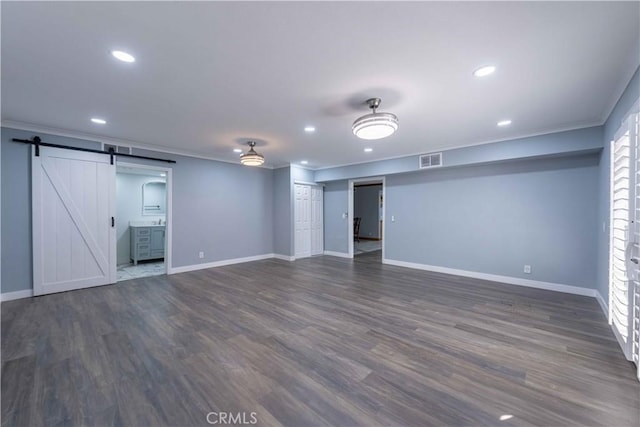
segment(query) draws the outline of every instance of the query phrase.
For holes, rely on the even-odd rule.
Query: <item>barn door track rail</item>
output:
[[[12,141],[21,143],[30,144],[35,146],[35,156],[40,156],[40,146],[65,149],[102,154],[109,155],[111,164],[114,165],[114,156],[120,156],[141,159],[171,163],[177,163],[174,160],[166,159],[122,153],[118,153],[112,147],[107,151],[63,145],[43,142],[39,136],[35,136],[30,140],[13,138]]]

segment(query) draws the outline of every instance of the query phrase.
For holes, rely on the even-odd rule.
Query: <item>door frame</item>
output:
[[[386,195],[386,176],[376,176],[367,178],[350,179],[348,185],[348,213],[347,217],[348,225],[348,258],[354,258],[354,232],[353,228],[354,212],[354,184],[369,183],[373,184],[378,183],[382,183],[382,194],[383,200],[382,219],[383,223],[382,238],[382,263],[385,259],[385,251],[388,221],[386,219],[387,196]]]
[[[312,220],[311,233],[312,234],[311,241],[311,256],[318,256],[324,254],[324,185],[312,185],[311,188],[311,217],[313,220],[313,194],[314,190],[320,190],[320,203],[321,207],[320,212],[321,234],[320,250],[318,253],[314,253],[313,240],[314,242],[313,235],[314,231],[313,226],[313,222]]]
[[[144,164],[121,162],[116,159],[116,167],[118,166],[129,167],[139,169],[144,169],[152,171],[165,172],[166,174],[166,204],[165,227],[166,234],[165,237],[165,275],[173,274],[172,261],[172,226],[173,214],[172,210],[173,184],[172,178],[173,168],[168,166],[155,166]],[[114,268],[117,269],[117,259]]]
[[[312,191],[314,187],[322,189],[322,234],[323,238],[322,245],[322,249],[321,253],[314,255],[310,252],[309,257],[316,256],[324,254],[324,233],[325,229],[324,212],[324,190],[325,184],[296,180],[294,180],[291,186],[291,229],[292,237],[291,241],[292,247],[292,255],[290,256],[290,260],[302,259],[307,257],[296,257],[296,247],[295,230],[296,226],[295,221],[295,185],[302,185],[311,187]]]

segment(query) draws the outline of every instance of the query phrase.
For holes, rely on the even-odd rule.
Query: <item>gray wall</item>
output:
[[[173,267],[177,267],[235,258],[273,253],[273,170],[261,168],[251,168],[234,164],[134,149],[134,153],[174,159],[178,163],[173,165]],[[2,225],[1,242],[2,246],[1,291],[5,293],[32,288],[32,275],[30,153],[28,146],[7,141],[14,137],[29,139],[34,133],[2,128],[2,180]],[[96,148],[101,148],[99,143],[38,133],[47,142]],[[155,162],[126,159],[127,163],[159,165]],[[205,251],[204,259],[198,259],[198,251]]]
[[[158,221],[159,219],[166,220],[165,215],[142,215],[142,187],[144,183],[151,182],[164,181],[164,178],[156,176],[148,176],[136,174],[122,173],[116,173],[116,224],[117,246],[117,261],[118,265],[130,263],[130,238],[129,221]],[[166,193],[163,197],[166,199]]]
[[[296,181],[307,183],[315,183],[314,177],[315,173],[313,170],[307,169],[297,165],[292,164],[290,167],[291,173],[291,177],[292,185]]]
[[[167,221],[172,221],[173,235],[172,267],[179,267],[224,260],[273,253],[273,170],[236,164],[135,149],[133,153],[177,160],[176,164],[171,165],[173,172],[173,219],[168,217]],[[204,251],[204,259],[198,258],[198,251]],[[158,164],[155,162],[142,162],[136,160],[136,163]]]
[[[597,245],[598,249],[597,264],[597,289],[607,303],[609,295],[608,284],[609,238],[610,169],[610,143],[629,109],[640,96],[640,67],[634,75],[605,123],[603,139],[604,149],[600,158],[599,181],[598,215],[599,229]]]
[[[388,176],[386,182],[386,217],[395,216],[395,222],[387,222],[385,241],[386,258],[394,260],[591,288],[595,287],[598,158],[597,154],[577,157],[533,160]],[[523,274],[524,263],[532,266],[532,274]]]
[[[507,148],[512,141],[454,150],[455,166],[406,173],[407,168],[417,168],[417,157],[397,159],[316,171],[316,180],[328,180],[325,192],[325,244],[327,250],[348,252],[347,222],[341,220],[341,213],[347,211],[348,183],[343,177],[355,178],[386,173],[386,194],[385,255],[387,259],[590,288],[596,287],[598,225],[598,161],[603,143],[603,127],[594,127],[515,140],[510,153]],[[524,264],[532,265],[532,274],[524,274]],[[446,166],[447,160],[449,152],[443,152]],[[397,221],[390,222],[392,214]]]
[[[291,197],[291,169],[288,167],[274,170],[274,221],[273,225],[274,241],[274,253],[282,255],[289,256],[293,255],[292,238],[292,220]]]
[[[382,185],[368,185],[366,186],[356,186],[354,189],[354,217],[360,217],[361,221],[359,233],[360,237],[380,238],[379,213],[379,206],[378,199],[379,193],[382,189]]]
[[[342,217],[343,213],[348,213],[348,181],[339,181],[335,182],[330,182],[325,185],[324,192],[324,250],[344,253],[348,253],[348,219]]]

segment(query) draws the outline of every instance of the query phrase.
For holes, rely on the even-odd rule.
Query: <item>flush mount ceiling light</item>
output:
[[[304,129],[305,132],[310,133],[315,132],[315,130],[316,130],[314,126],[306,126]]]
[[[127,52],[115,50],[110,53],[115,57],[115,58],[123,62],[131,63],[135,62],[135,57]]]
[[[238,148],[236,148],[232,150],[234,151],[232,152],[238,153],[242,153],[242,150]]]
[[[502,120],[498,122],[497,121],[497,126],[502,127],[504,127],[509,125],[513,122],[510,120]]]
[[[248,143],[250,150],[246,153],[240,156],[241,164],[249,166],[261,166],[264,162],[264,156],[258,153],[254,149],[256,143],[250,140]]]
[[[98,118],[91,118],[91,122],[96,123],[94,124],[99,124],[103,125],[106,124],[106,120]]]
[[[380,139],[392,135],[398,128],[398,119],[396,115],[389,113],[379,113],[375,111],[379,106],[381,102],[381,98],[372,98],[365,101],[374,112],[358,118],[353,124],[352,128],[353,134],[362,139],[369,140]]]

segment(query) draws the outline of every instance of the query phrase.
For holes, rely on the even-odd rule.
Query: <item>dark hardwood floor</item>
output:
[[[639,426],[640,414],[640,387],[632,365],[624,359],[595,299],[382,265],[376,252],[349,260],[327,256],[294,261],[267,260],[175,275],[144,278],[108,286],[2,303],[2,426],[51,425],[207,425],[207,413],[244,413],[248,422],[253,411],[259,425],[314,426],[388,425],[533,425],[554,426],[577,425]]]

